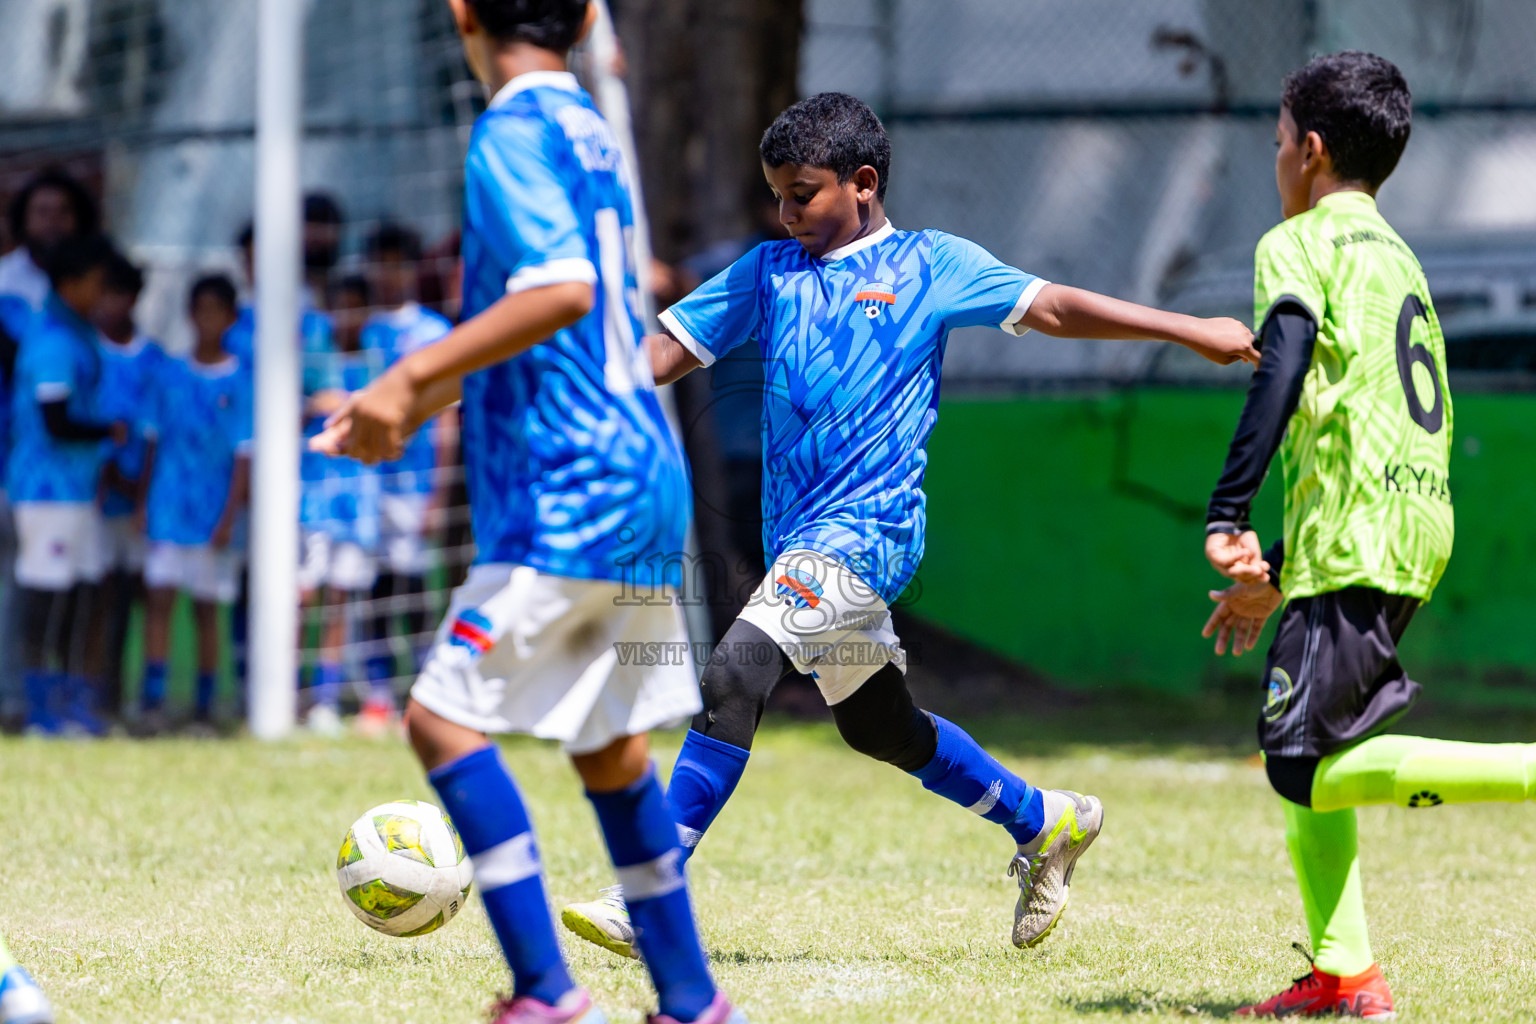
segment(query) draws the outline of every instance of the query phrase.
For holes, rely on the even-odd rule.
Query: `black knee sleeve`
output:
[[[702,675],[701,690],[703,709],[695,718],[691,728],[709,737],[745,749],[749,749],[770,693],[790,670],[791,663],[778,645],[767,634],[750,624],[737,619],[717,646]]]
[[[844,740],[854,750],[909,772],[916,771],[931,762],[936,752],[937,730],[928,715],[916,707],[907,688],[904,675],[893,665],[887,664],[846,699],[831,707],[834,720]]]
[[[1273,789],[1282,797],[1301,806],[1310,807],[1313,781],[1320,758],[1313,757],[1280,757],[1271,755],[1266,758],[1266,771]]]

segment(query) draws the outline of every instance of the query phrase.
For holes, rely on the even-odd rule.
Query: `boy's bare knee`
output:
[[[572,755],[572,761],[587,790],[595,793],[620,791],[627,788],[643,777],[650,764],[648,738],[645,734],[636,736],[621,737],[599,751]]]
[[[430,771],[457,760],[486,746],[489,741],[484,733],[445,719],[422,706],[413,699],[408,705],[405,719],[409,740],[423,767]]]

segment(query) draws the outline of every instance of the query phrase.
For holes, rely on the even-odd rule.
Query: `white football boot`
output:
[[[579,937],[624,957],[641,959],[635,944],[635,936],[621,886],[615,885],[601,890],[597,900],[569,905],[562,910],[561,920],[567,929]]]
[[[1021,891],[1015,911],[1013,942],[1019,948],[1033,947],[1044,940],[1059,920],[1068,902],[1069,887],[1076,862],[1098,835],[1103,825],[1103,806],[1097,798],[1062,790],[1042,790],[1045,823],[1039,834],[1027,844],[1021,844],[1007,871],[1017,877]]]

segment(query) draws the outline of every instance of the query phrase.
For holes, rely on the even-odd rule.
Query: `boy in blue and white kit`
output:
[[[144,573],[148,593],[145,632],[145,666],[142,697],[146,731],[162,730],[172,609],[178,592],[191,598],[198,635],[194,723],[203,728],[211,727],[215,681],[221,655],[217,609],[236,600],[243,557],[239,530],[247,503],[253,419],[253,381],[240,360],[224,348],[223,340],[237,317],[237,293],[229,278],[217,274],[199,279],[190,291],[189,311],[197,332],[193,351],[183,358],[163,358],[153,382],[142,427],[148,442],[139,511],[149,543]]]
[[[1250,330],[1233,320],[1203,322],[1048,283],[1000,262],[975,243],[937,231],[897,231],[882,209],[891,149],[883,127],[870,108],[852,96],[828,92],[797,103],[782,114],[763,136],[760,158],[792,240],[763,243],[661,316],[665,334],[649,339],[656,380],[671,381],[752,340],[765,358],[763,534],[769,572],[715,652],[702,678],[704,710],[695,718],[671,777],[668,800],[689,854],[740,781],[767,695],[790,670],[813,673],[841,734],[854,749],[913,774],[924,787],[1003,827],[1017,848],[1009,869],[1020,878],[1012,941],[1022,948],[1042,941],[1061,916],[1075,862],[1100,831],[1103,813],[1099,800],[1062,790],[1038,790],[998,762],[959,727],[915,707],[904,680],[905,658],[888,609],[911,580],[924,550],[926,441],[936,421],[940,364],[949,330],[989,324],[1015,336],[1032,329],[1064,337],[1174,340],[1218,362],[1257,360]],[[576,933],[618,953],[631,953],[631,931],[620,893],[566,909],[563,919]]]
[[[372,640],[374,652],[369,659],[370,696],[359,717],[359,729],[368,733],[387,730],[396,714],[392,686],[395,670],[392,623],[399,618],[412,647],[413,669],[419,669],[427,651],[421,640],[426,631],[425,576],[432,564],[427,539],[429,516],[434,503],[440,508],[447,482],[441,474],[446,415],[424,424],[406,444],[403,457],[380,465],[379,532],[380,575],[372,594],[377,614],[373,617]],[[370,236],[366,248],[374,311],[362,328],[362,348],[380,355],[385,365],[392,365],[408,354],[445,336],[452,326],[447,319],[416,302],[420,242],[414,231],[386,222]]]
[[[100,629],[93,627],[91,640],[102,652],[103,709],[113,717],[122,713],[122,665],[132,607],[142,595],[145,541],[135,514],[147,444],[140,429],[149,388],[165,355],[155,342],[139,332],[133,313],[143,286],[142,272],[120,253],[108,266],[103,297],[96,308],[95,323],[99,330],[102,366],[98,414],[101,418],[130,424],[130,435],[125,443],[114,447],[105,465],[101,483],[102,546],[104,575],[99,605]]]
[[[68,238],[49,251],[46,268],[52,284],[42,310],[31,322],[19,348],[12,399],[12,448],[7,465],[7,484],[18,533],[13,611],[14,636],[27,690],[29,728],[44,732],[75,729],[100,733],[106,727],[94,714],[94,681],[86,678],[82,636],[66,637],[61,624],[70,621],[84,634],[103,572],[98,486],[109,442],[120,443],[127,439],[126,423],[105,421],[98,412],[98,390],[103,370],[97,330],[89,320],[102,296],[107,266],[117,255],[106,238]]]
[[[335,735],[341,728],[339,703],[350,665],[344,657],[356,610],[377,580],[380,481],[378,468],[308,450],[301,456],[301,561],[297,579],[303,604],[322,608],[318,655],[312,678],[312,703],[305,722],[312,732]],[[369,302],[367,282],[350,276],[331,287],[326,331],[304,333],[305,435],[312,437],[323,429],[325,418],[338,408],[349,392],[363,389],[383,371],[383,355],[363,348],[361,334]]]
[[[714,986],[693,920],[675,826],[649,759],[647,731],[701,707],[690,665],[637,666],[618,657],[617,645],[687,641],[678,604],[632,602],[635,569],[671,594],[688,518],[687,468],[654,390],[633,304],[636,268],[625,237],[633,222],[626,170],[612,132],[566,67],[566,55],[594,14],[585,0],[450,0],[470,67],[496,93],[472,134],[466,168],[464,322],[443,339],[409,353],[335,415],[316,447],[373,461],[400,457],[403,437],[461,396],[466,467],[478,553],[413,690],[407,717],[411,741],[474,862],[477,885],[514,977],[514,996],[496,1008],[497,1024],[602,1024],[606,1019],[569,975],[555,935],[527,810],[487,733],[520,732],[563,741],[585,786],[618,874],[631,896],[638,941],[661,1002],[653,1024],[741,1024],[745,1019]],[[670,559],[673,579],[648,577]]]

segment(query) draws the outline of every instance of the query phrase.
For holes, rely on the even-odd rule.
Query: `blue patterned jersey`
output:
[[[939,231],[897,232],[888,223],[872,234],[818,259],[793,240],[763,243],[661,315],[664,327],[705,364],[754,337],[765,361],[763,428],[764,470],[764,545],[768,562],[788,550],[808,549],[833,557],[858,574],[887,602],[893,602],[912,578],[924,548],[926,442],[936,421],[941,361],[949,331],[962,326],[995,325],[1013,334],[1044,281],[1002,263],[972,242]]]
[[[204,364],[189,358],[162,358],[144,406],[143,432],[155,440],[156,449],[146,506],[146,531],[150,540],[186,545],[208,543],[224,511],[237,455],[248,451],[253,434],[253,382],[249,372],[233,354],[218,363]]]
[[[308,450],[307,443],[301,458],[301,522],[306,529],[326,533],[336,541],[356,543],[371,551],[378,545],[380,478],[378,469],[344,457],[332,457]],[[362,348],[349,352],[339,349],[329,328],[323,332],[306,332],[303,339],[303,384],[305,399],[326,391],[358,391],[366,387],[384,369],[385,361],[382,352]],[[306,441],[323,430],[325,416],[306,416],[303,433]]]
[[[126,344],[118,344],[105,337],[99,339],[102,367],[96,414],[102,420],[130,424],[131,434],[126,444],[113,448],[109,459],[126,481],[137,481],[143,472],[146,443],[139,425],[145,420],[149,392],[164,356],[158,346],[147,338],[137,336]],[[110,518],[134,514],[136,504],[130,497],[114,489],[107,492],[103,502],[103,513]]]
[[[0,327],[18,347],[30,329],[34,311],[25,299],[17,295],[0,294]],[[14,391],[14,365],[12,377],[0,376],[0,481],[4,481],[6,468],[11,446],[12,399]]]
[[[677,583],[689,510],[687,473],[680,447],[657,399],[641,339],[633,260],[628,243],[633,221],[626,172],[610,129],[571,74],[542,72],[519,76],[500,91],[475,126],[466,163],[464,318],[475,316],[510,292],[570,281],[594,283],[594,307],[583,319],[519,356],[466,377],[463,386],[463,440],[478,561],[522,563],[566,577],[624,581]]]
[[[444,317],[413,302],[394,310],[378,313],[369,318],[362,331],[362,344],[364,348],[381,353],[387,367],[405,355],[446,335],[451,328],[450,322]],[[383,490],[387,493],[426,494],[433,490],[433,474],[436,464],[435,427],[429,421],[407,443],[401,459],[379,466]]]
[[[21,342],[15,373],[15,386],[12,402],[12,449],[7,471],[7,487],[11,502],[95,502],[100,472],[110,445],[105,441],[60,441],[47,432],[40,405],[64,399],[71,420],[97,421],[96,404],[102,365],[95,328],[76,315],[52,292]]]

